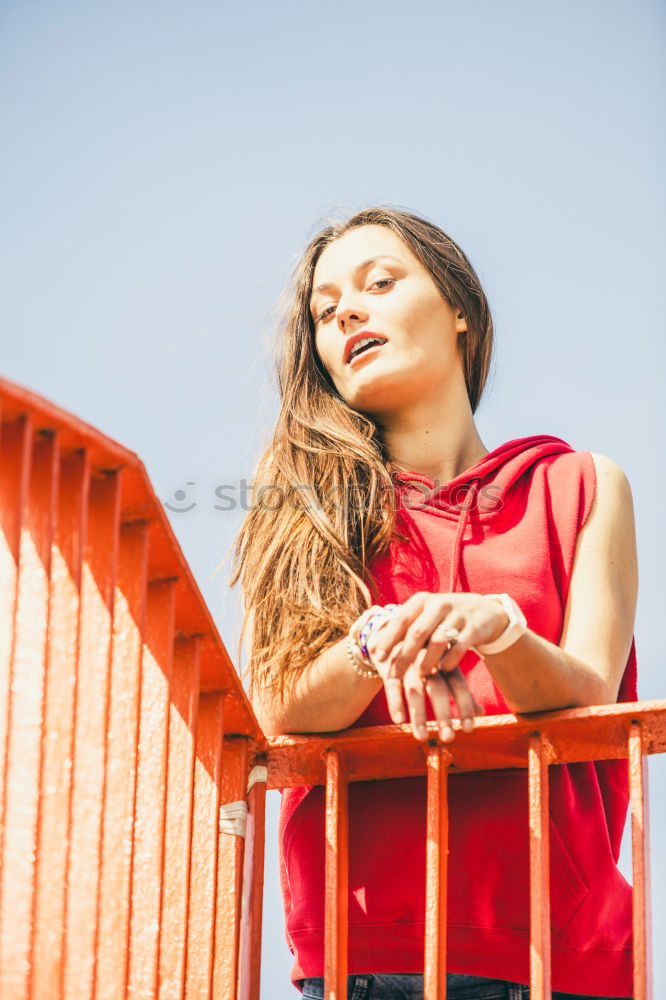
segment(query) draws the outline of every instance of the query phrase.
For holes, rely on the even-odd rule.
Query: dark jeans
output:
[[[423,976],[415,974],[392,974],[380,975],[366,974],[348,976],[347,1000],[423,1000]],[[453,974],[447,974],[447,1000],[529,1000],[530,991],[528,986],[473,976]],[[303,979],[303,1000],[324,1000],[324,978]],[[576,994],[552,992],[552,1000],[613,1000],[613,998],[586,998]]]

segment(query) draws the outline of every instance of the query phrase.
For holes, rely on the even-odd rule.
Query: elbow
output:
[[[253,708],[263,734],[266,738],[295,734],[308,730],[298,726],[299,720],[294,717],[294,712],[289,710],[288,706],[281,707],[276,704],[264,704],[254,701]]]
[[[281,720],[272,716],[258,716],[258,721],[263,734],[268,738],[276,737],[290,734],[297,731]]]
[[[264,735],[269,738],[288,734],[289,728],[285,719],[278,713],[254,706],[255,714],[260,727]]]
[[[262,733],[267,737],[272,737],[282,735],[286,732],[284,724],[279,712],[275,711],[275,706],[270,706],[262,701],[256,695],[251,697],[251,702],[254,713]]]

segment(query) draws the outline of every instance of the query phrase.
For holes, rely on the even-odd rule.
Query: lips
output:
[[[365,359],[375,355],[385,344],[377,343],[364,349],[350,359],[349,367],[355,367],[362,364]]]
[[[351,336],[345,343],[343,351],[343,359],[345,364],[351,363],[351,354],[353,349],[360,341],[367,340],[372,338],[386,342],[386,338],[376,333],[367,330],[363,330]],[[366,350],[370,350],[373,348],[369,347]],[[380,346],[379,344],[374,346]],[[365,349],[362,353],[365,353]]]

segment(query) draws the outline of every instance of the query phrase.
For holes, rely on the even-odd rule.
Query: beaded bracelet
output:
[[[358,674],[363,677],[370,678],[376,678],[381,676],[378,671],[374,668],[371,670],[365,670],[359,666],[358,666],[355,653],[355,651],[359,648],[351,636],[347,636],[347,653],[351,663],[352,669]]]

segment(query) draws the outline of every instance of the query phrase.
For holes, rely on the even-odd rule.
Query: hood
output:
[[[417,472],[393,471],[400,506],[432,513],[459,521],[453,543],[449,592],[455,592],[457,583],[463,534],[468,521],[477,522],[492,520],[502,512],[512,486],[536,463],[545,457],[575,451],[573,447],[560,438],[549,435],[534,435],[508,441],[491,451],[477,463],[442,485]]]

